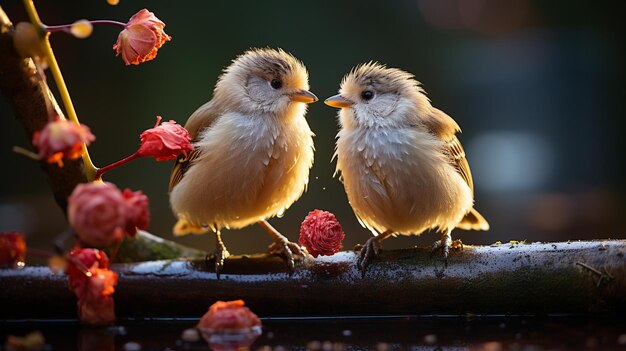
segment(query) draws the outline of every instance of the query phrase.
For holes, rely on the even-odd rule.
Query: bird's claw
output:
[[[362,247],[357,260],[357,267],[361,273],[363,278],[365,276],[366,270],[369,265],[373,259],[379,256],[381,249],[381,245],[376,237],[372,237],[366,241],[366,242]]]
[[[223,267],[225,259],[231,255],[228,251],[225,246],[218,246],[215,251],[206,255],[205,259],[207,263],[214,260],[214,270],[217,276],[217,279],[220,279],[220,274]]]
[[[300,246],[295,243],[291,242],[283,236],[277,238],[268,248],[269,253],[272,254],[279,255],[285,258],[290,274],[292,274],[295,270],[295,262],[300,261],[304,258],[304,254],[301,249]]]
[[[450,233],[445,233],[441,235],[441,239],[434,242],[432,248],[431,252],[431,256],[440,251],[446,267],[448,266],[448,260],[450,248],[458,250],[463,250],[463,243],[458,239],[453,241],[451,237]]]

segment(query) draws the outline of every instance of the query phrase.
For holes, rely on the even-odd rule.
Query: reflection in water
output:
[[[563,350],[578,349],[613,350],[626,348],[626,320],[607,316],[588,317],[582,316],[544,317],[453,317],[344,318],[324,319],[265,319],[262,335],[260,328],[255,332],[236,336],[232,335],[221,337],[208,336],[209,346],[205,341],[187,342],[180,339],[182,331],[194,324],[196,320],[175,321],[169,320],[122,322],[125,327],[101,328],[79,327],[75,322],[67,323],[44,322],[12,323],[0,322],[0,342],[4,343],[8,334],[23,335],[35,329],[40,330],[51,350],[126,350],[127,345],[134,343],[143,350],[190,350],[194,351],[219,350],[439,350]]]
[[[262,332],[262,328],[259,326],[253,326],[255,327],[240,329],[228,329],[216,330],[209,328],[199,328],[201,334],[212,350],[219,351],[244,350],[249,350],[250,347]]]
[[[115,334],[108,328],[85,326],[79,330],[77,341],[79,351],[115,351]]]

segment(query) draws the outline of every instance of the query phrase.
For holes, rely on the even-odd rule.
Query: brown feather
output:
[[[458,124],[449,116],[439,109],[433,108],[429,117],[424,119],[424,123],[431,132],[445,142],[446,147],[445,151],[449,158],[450,162],[465,181],[474,196],[474,188],[472,174],[462,145],[456,135],[460,130]],[[489,225],[485,218],[472,207],[456,227],[465,230],[489,230]]]
[[[219,110],[212,101],[212,100],[202,105],[190,116],[185,125],[185,127],[189,132],[192,138],[192,143],[196,141],[201,132],[212,125],[220,115]],[[197,149],[194,150],[185,155],[180,155],[177,159],[171,172],[169,187],[170,192],[182,179],[187,170],[193,165],[193,161],[198,158],[201,152]]]
[[[483,216],[476,210],[473,207],[464,217],[461,221],[456,227],[465,230],[489,230],[490,227],[489,224]]]
[[[425,118],[423,120],[425,125],[430,131],[444,142],[446,146],[445,152],[448,156],[451,163],[469,186],[473,194],[474,189],[472,176],[464,149],[455,134],[461,130],[458,125],[452,118],[442,111],[433,107],[430,114]]]
[[[182,179],[187,170],[189,169],[193,162],[200,154],[200,149],[195,149],[190,152],[186,154],[179,155],[173,168],[171,173],[169,185],[169,191],[171,191]]]

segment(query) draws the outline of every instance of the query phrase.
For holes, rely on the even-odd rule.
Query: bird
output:
[[[360,250],[357,261],[357,266],[364,276],[369,263],[379,256],[383,239],[398,235],[418,235],[428,230],[436,230],[441,233],[441,238],[433,244],[433,253],[440,250],[446,264],[452,240],[451,231],[455,228],[470,230],[489,230],[489,224],[481,214],[473,208],[474,202],[473,180],[463,147],[456,135],[460,128],[456,121],[440,109],[433,107],[422,86],[411,73],[371,61],[353,68],[341,81],[339,93],[325,100],[325,104],[340,109],[338,114],[339,130],[337,134],[335,151],[336,171],[343,183],[350,204],[359,222],[373,233]]]
[[[229,253],[221,237],[221,229],[238,229],[258,222],[274,239],[269,252],[284,255],[292,272],[295,260],[303,255],[301,249],[276,230],[267,220],[275,216],[281,216],[306,190],[309,174],[314,158],[314,135],[305,118],[308,104],[319,100],[309,91],[308,72],[303,63],[282,49],[264,48],[251,48],[235,58],[217,80],[212,99],[199,107],[188,119],[185,125],[192,139],[193,150],[177,159],[170,177],[169,190],[170,205],[178,220],[173,229],[175,235],[215,233],[216,249],[212,255],[215,259],[215,271],[218,276]]]

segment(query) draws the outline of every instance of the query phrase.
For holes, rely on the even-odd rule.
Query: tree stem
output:
[[[44,27],[40,20],[39,16],[36,10],[33,0],[23,0],[27,12],[31,21],[36,27],[40,28],[41,36],[41,44],[44,50],[45,56],[60,94],[64,106],[69,119],[75,123],[80,124],[70,96],[69,91],[66,85],[59,66],[49,41],[49,37],[50,33],[46,33],[42,30]],[[92,181],[96,179],[95,177],[97,169],[94,165],[88,153],[87,146],[83,144],[82,158],[85,166],[85,173],[88,180]]]
[[[72,27],[75,24],[73,23],[69,24],[57,25],[47,25],[41,24],[42,28],[47,32],[51,33],[60,32],[69,32]],[[98,25],[102,24],[126,27],[126,23],[121,22],[112,20],[90,20],[89,23],[93,25]]]
[[[95,179],[101,179],[102,175],[107,172],[111,170],[119,167],[136,159],[140,157],[140,156],[137,152],[133,154],[113,163],[98,169],[97,170],[95,175]]]

